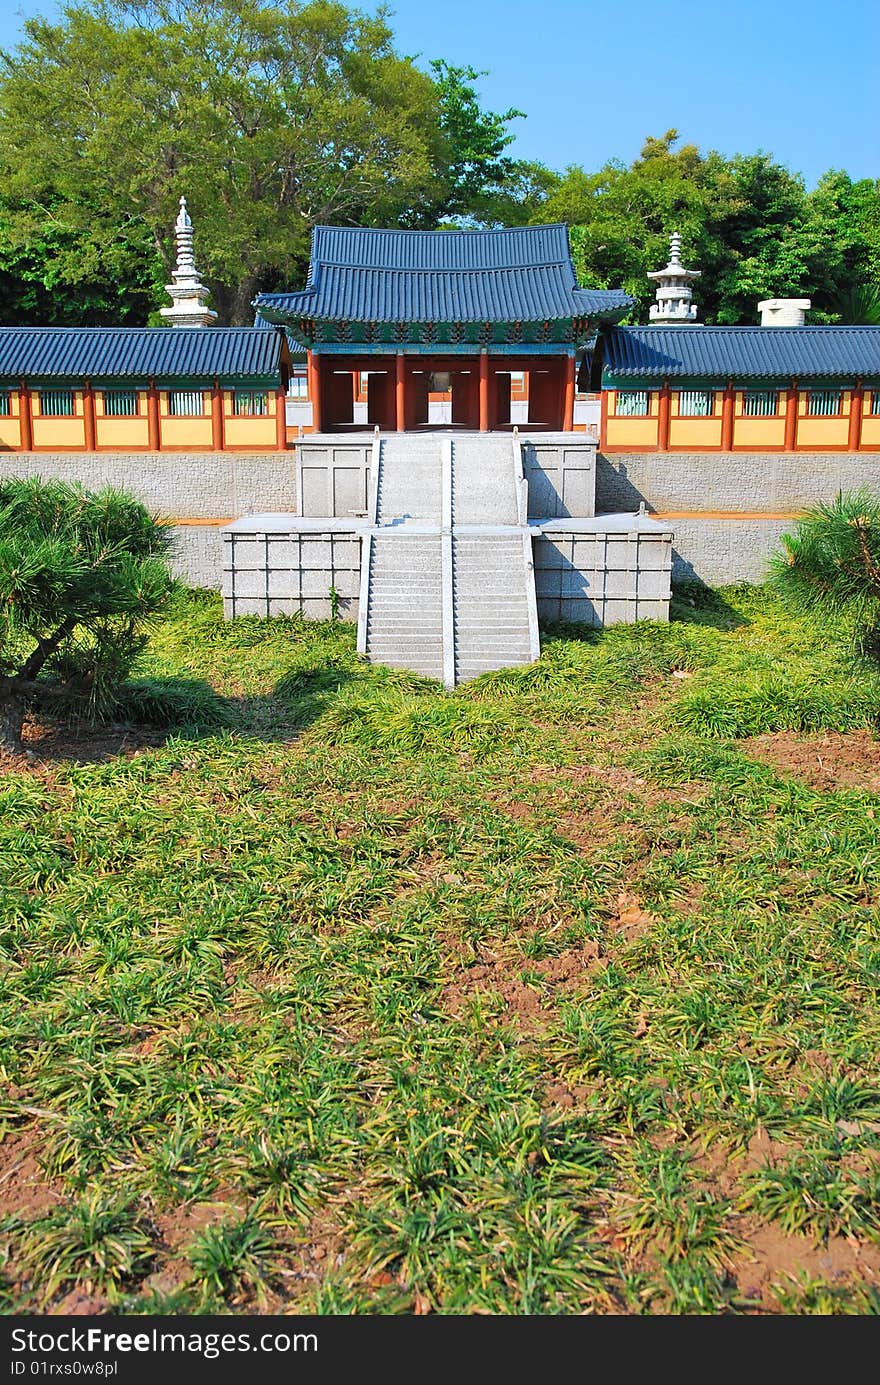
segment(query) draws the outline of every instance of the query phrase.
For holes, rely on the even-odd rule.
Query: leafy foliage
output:
[[[784,552],[773,564],[773,582],[783,599],[797,612],[821,622],[842,623],[851,634],[858,652],[880,665],[880,498],[865,490],[839,495],[834,502],[817,505],[800,519],[795,535],[782,537]]]
[[[144,625],[166,602],[173,585],[165,559],[171,543],[169,528],[148,513],[139,500],[109,488],[91,494],[79,485],[33,478],[0,482],[0,736],[7,746],[17,748],[25,704],[66,703],[92,714],[106,711],[145,641]]]
[[[255,0],[182,0],[85,0],[66,6],[59,21],[27,20],[23,45],[5,59],[0,77],[0,163],[6,200],[2,221],[8,262],[47,263],[42,283],[77,287],[84,315],[96,271],[125,273],[124,249],[136,247],[141,265],[128,296],[162,280],[156,264],[171,269],[170,233],[180,192],[185,190],[198,225],[198,255],[224,322],[249,323],[256,290],[294,285],[303,277],[312,226],[322,223],[433,226],[442,216],[476,211],[480,198],[497,194],[514,169],[502,155],[513,112],[498,116],[480,110],[470,82],[472,69],[436,65],[436,80],[396,53],[384,11],[372,17],[329,0],[266,6]]]
[[[830,171],[809,194],[801,179],[763,153],[726,158],[714,151],[703,153],[693,144],[679,145],[678,132],[670,129],[661,137],[647,139],[640,155],[629,167],[612,161],[593,174],[577,167],[569,168],[533,215],[534,221],[566,220],[572,227],[572,245],[580,282],[599,287],[622,286],[639,300],[638,317],[644,319],[654,291],[646,273],[667,263],[670,231],[679,230],[683,237],[683,258],[702,271],[695,291],[702,321],[725,323],[755,322],[758,300],[770,296],[812,296],[816,320],[837,320],[843,310],[839,299],[854,284],[880,285],[880,180],[852,181],[845,172]]]

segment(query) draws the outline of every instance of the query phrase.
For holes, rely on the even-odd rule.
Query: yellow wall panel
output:
[[[232,416],[224,418],[224,433],[226,448],[273,447],[276,442],[276,422],[274,417],[270,415],[263,417]]]
[[[189,417],[170,417],[166,415],[160,418],[160,435],[162,447],[171,450],[186,450],[192,447],[201,448],[212,448],[212,422],[210,416],[201,418]]]
[[[33,421],[33,440],[35,448],[55,449],[62,450],[71,448],[82,449],[85,445],[85,436],[84,421],[82,417],[50,417],[34,416]]]
[[[669,449],[705,448],[709,447],[714,448],[721,447],[721,417],[693,418],[670,417]]]
[[[146,417],[107,417],[99,415],[96,419],[96,443],[99,448],[125,449],[130,448],[139,449],[147,447],[149,442],[148,423]]]
[[[828,447],[837,448],[847,446],[849,421],[846,413],[836,417],[818,417],[802,416],[798,418],[796,445],[799,448],[809,448],[820,449]]]
[[[19,450],[21,445],[20,424],[19,418],[14,416],[0,416],[0,451]]]
[[[862,446],[876,447],[880,446],[880,416],[869,416],[864,417],[862,421]]]
[[[643,447],[656,448],[658,437],[657,418],[622,418],[610,417],[607,421],[607,432],[606,441],[609,446],[631,448],[636,451]]]
[[[785,434],[785,418],[778,415],[769,417],[751,416],[734,419],[733,447],[759,450],[764,447],[780,448],[784,446]]]

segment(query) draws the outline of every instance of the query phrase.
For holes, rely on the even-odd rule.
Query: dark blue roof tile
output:
[[[611,379],[661,380],[665,378],[803,380],[811,378],[849,381],[880,378],[880,327],[836,326],[766,327],[681,326],[673,327],[613,327],[603,333],[605,370]]]
[[[322,227],[314,230],[308,286],[301,292],[260,295],[256,301],[257,312],[285,322],[303,319],[355,322],[537,322],[584,317],[620,319],[635,301],[620,290],[577,289],[565,225],[494,230],[421,232]]]
[[[253,328],[43,328],[1,327],[0,332],[0,379],[7,381],[34,380],[146,381],[152,377],[158,383],[178,381],[270,384],[278,377],[279,336]]]

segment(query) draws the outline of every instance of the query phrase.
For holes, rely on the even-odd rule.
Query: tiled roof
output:
[[[308,286],[302,292],[259,295],[256,309],[276,320],[309,319],[354,322],[537,322],[584,317],[618,319],[630,309],[634,301],[620,290],[577,289],[565,225],[486,231],[390,231],[355,228],[317,227],[314,232]]]
[[[78,380],[87,378],[94,382],[116,380],[169,382],[178,381],[269,384],[278,379],[279,335],[252,328],[50,328],[0,327],[0,380]]]
[[[674,327],[614,327],[603,332],[605,370],[612,379],[660,380],[664,378],[805,380],[811,378],[850,380],[880,377],[880,327],[840,326],[767,327],[678,326]]]

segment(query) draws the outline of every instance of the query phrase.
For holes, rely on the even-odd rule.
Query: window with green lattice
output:
[[[815,417],[834,417],[840,415],[842,408],[842,391],[833,389],[822,389],[818,390],[811,390],[808,396],[807,415]]]
[[[615,411],[618,417],[644,417],[648,415],[648,392],[644,390],[626,390],[617,392]]]
[[[235,416],[252,417],[263,417],[268,415],[269,409],[267,392],[261,391],[235,390],[233,397],[233,412]]]
[[[743,412],[745,416],[760,417],[768,417],[776,415],[778,408],[778,392],[773,390],[749,390],[744,393],[743,404]]]
[[[47,417],[72,417],[74,413],[74,400],[73,391],[69,389],[48,389],[40,391],[40,415]]]
[[[137,390],[115,389],[103,391],[104,414],[108,417],[132,417],[138,415],[138,397]]]
[[[712,415],[712,392],[705,390],[684,390],[679,392],[679,417],[707,417]]]
[[[198,390],[171,390],[168,395],[168,407],[169,415],[173,417],[201,417],[204,412],[204,404],[202,392]]]

